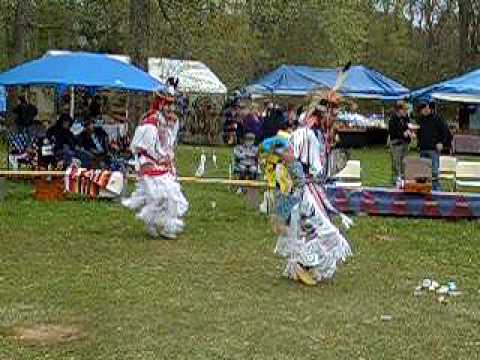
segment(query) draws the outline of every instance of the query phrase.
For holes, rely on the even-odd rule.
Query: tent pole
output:
[[[70,92],[70,116],[73,120],[74,119],[75,101],[75,90],[74,86],[72,86]]]
[[[129,121],[129,109],[130,97],[128,93],[126,93],[126,100],[125,117],[126,123],[130,122]]]

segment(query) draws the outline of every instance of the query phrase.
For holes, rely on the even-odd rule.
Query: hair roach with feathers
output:
[[[329,89],[322,88],[318,89],[314,89],[310,94],[310,99],[308,109],[309,115],[315,111],[327,111],[330,106],[334,104],[336,105],[340,102],[340,98],[337,92],[341,89],[345,82],[348,76],[348,72],[352,65],[351,60],[344,66],[338,70],[337,75],[336,82],[333,88]]]

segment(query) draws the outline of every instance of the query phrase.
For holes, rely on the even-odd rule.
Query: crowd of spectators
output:
[[[250,104],[242,104],[238,101],[234,101],[227,106],[224,114],[223,137],[224,144],[234,145],[243,144],[246,134],[253,134],[255,137],[255,144],[259,144],[265,139],[274,136],[281,130],[293,129],[297,126],[299,114],[302,112],[301,107],[297,110],[293,104],[286,107],[270,102],[266,103],[262,106],[254,103]]]
[[[38,118],[38,111],[35,106],[27,101],[25,97],[20,97],[17,105],[13,110],[14,118],[8,132],[9,150],[9,163],[15,168],[23,164],[30,165],[40,168],[47,168],[64,169],[71,164],[73,159],[77,159],[83,167],[89,168],[110,167],[115,157],[114,150],[118,150],[115,144],[110,141],[108,135],[102,126],[102,100],[97,96],[88,99],[84,105],[81,116],[73,120],[69,112],[69,97],[64,97],[62,110],[55,123],[48,128]]]

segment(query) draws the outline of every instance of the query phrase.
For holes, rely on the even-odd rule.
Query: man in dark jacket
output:
[[[54,153],[57,160],[60,163],[67,166],[71,163],[72,158],[74,157],[75,153],[76,140],[70,129],[73,121],[69,114],[67,112],[63,112],[59,117],[55,125],[47,130],[46,136],[50,142],[54,144]]]
[[[274,104],[269,104],[267,109],[267,113],[265,118],[263,122],[263,140],[271,137],[276,136],[279,130],[283,130],[288,128],[288,122],[280,108],[273,105]]]
[[[255,144],[258,145],[260,140],[263,136],[262,132],[263,130],[262,128],[263,126],[257,106],[252,106],[250,112],[244,117],[243,121],[245,134],[252,133],[255,137]]]
[[[392,174],[393,182],[404,177],[404,159],[407,155],[409,145],[414,133],[409,129],[410,121],[408,114],[408,105],[404,102],[400,102],[395,105],[394,110],[389,121],[389,128],[390,146],[392,161]]]
[[[82,165],[88,168],[92,167],[97,168],[105,167],[106,158],[108,154],[108,136],[101,126],[96,126],[92,118],[85,123],[85,129],[81,134],[79,143]]]
[[[434,104],[428,103],[420,103],[418,107],[419,117],[418,146],[420,150],[420,157],[431,159],[432,165],[433,190],[440,191],[440,184],[438,179],[439,173],[439,163],[440,155],[444,147],[450,145],[451,135],[446,123],[439,115],[434,112]]]
[[[92,119],[97,120],[100,116],[102,112],[101,102],[101,98],[98,95],[93,97],[89,106],[89,117]]]

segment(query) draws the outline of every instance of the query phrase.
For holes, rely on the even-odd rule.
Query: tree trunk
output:
[[[472,10],[470,0],[463,0],[458,2],[459,10],[459,70],[463,72],[468,69],[469,65],[470,52],[469,50],[470,48],[469,33],[471,13]]]
[[[21,1],[17,1],[13,26],[12,37],[13,53],[11,59],[11,65],[17,65],[23,63],[28,56],[29,41],[31,37],[33,17],[33,4],[32,0],[23,0]]]
[[[130,0],[129,11],[130,50],[130,54],[133,64],[145,71],[148,72],[148,58],[150,31],[150,0]],[[133,120],[139,120],[140,116],[147,110],[147,102],[144,95],[129,95],[129,117]]]
[[[130,11],[129,15],[130,23],[129,21],[131,38],[130,44],[131,48],[131,56],[133,64],[147,71],[148,65],[148,53],[150,33],[150,0],[130,0]]]

